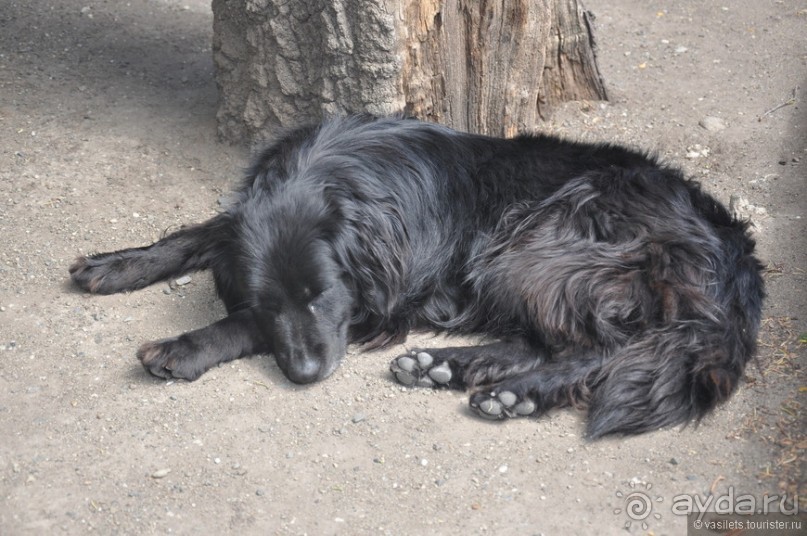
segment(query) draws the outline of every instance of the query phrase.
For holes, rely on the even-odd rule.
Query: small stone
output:
[[[710,132],[715,132],[720,131],[726,128],[726,123],[721,119],[717,117],[712,116],[708,116],[699,121],[699,126]]]
[[[502,465],[498,468],[498,472],[501,474],[507,473],[508,469],[509,469],[507,465]]]
[[[703,157],[708,157],[710,152],[709,147],[704,147],[699,144],[695,144],[695,145],[687,147],[685,157],[689,159],[695,159]]]
[[[255,492],[256,496],[264,496],[265,494],[265,490],[261,488],[258,488]]]
[[[175,283],[179,286],[183,286],[189,284],[192,280],[191,276],[187,275],[179,277],[175,281]]]
[[[669,461],[670,464],[673,465],[678,465],[678,461],[675,458],[671,458]]]
[[[171,470],[167,468],[163,468],[158,470],[151,474],[151,477],[155,479],[160,479],[166,477],[171,471]]]
[[[753,211],[756,215],[761,216],[766,216],[767,214],[767,210],[765,207],[757,206],[751,206],[753,207]]]
[[[363,421],[366,419],[366,415],[363,413],[359,412],[355,414],[354,414],[351,419],[353,423],[358,423]]]
[[[729,209],[732,213],[736,214],[744,210],[749,204],[747,200],[738,194],[731,194],[729,204]]]
[[[678,54],[682,54],[688,51],[688,48],[684,46],[679,46],[675,48],[675,53]]]

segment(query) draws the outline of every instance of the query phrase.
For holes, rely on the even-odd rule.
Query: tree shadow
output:
[[[215,114],[217,94],[213,77],[213,64],[210,46],[212,35],[212,15],[208,12],[183,10],[163,4],[137,2],[97,4],[91,8],[70,2],[46,4],[40,1],[6,2],[0,12],[0,51],[4,52],[0,58],[7,72],[19,75],[16,86],[46,107],[63,112],[72,106],[99,107],[102,114],[105,106],[146,106],[163,115],[213,118]]]

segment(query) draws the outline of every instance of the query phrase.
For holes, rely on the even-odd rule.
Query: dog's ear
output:
[[[340,234],[344,226],[345,217],[344,208],[345,204],[340,198],[335,188],[327,186],[323,188],[321,197],[322,207],[319,223],[319,230],[322,237],[327,240],[333,240]]]

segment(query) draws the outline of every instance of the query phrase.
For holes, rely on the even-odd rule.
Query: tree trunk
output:
[[[403,110],[417,117],[439,122],[461,130],[508,136],[534,128],[540,116],[545,116],[554,104],[566,100],[607,98],[594,56],[590,17],[576,0],[213,0],[214,22],[214,57],[220,94],[219,135],[232,142],[257,141],[277,128],[319,120],[327,114],[362,112],[383,115]]]

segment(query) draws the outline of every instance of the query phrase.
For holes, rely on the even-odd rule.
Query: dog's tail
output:
[[[665,290],[674,294],[678,311],[685,307],[689,312],[641,333],[603,360],[603,367],[593,380],[594,386],[589,404],[588,437],[595,438],[609,434],[634,434],[700,419],[735,391],[748,361],[754,357],[764,295],[761,264],[753,255],[754,243],[748,233],[748,224],[734,220],[723,207],[710,198],[695,199],[706,206],[699,207],[710,221],[722,245],[721,254],[713,266],[709,286],[697,290],[680,280]]]

